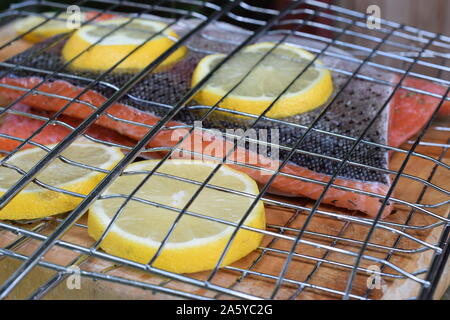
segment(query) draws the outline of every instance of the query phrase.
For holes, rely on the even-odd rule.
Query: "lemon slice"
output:
[[[259,115],[282,93],[315,56],[311,53],[289,44],[280,44],[254,68],[255,63],[274,47],[276,43],[262,42],[246,47],[220,67],[195,96],[195,100],[201,104],[213,106],[251,71],[249,75],[220,103],[220,107],[252,114]],[[275,103],[266,115],[275,118],[286,117],[312,110],[324,104],[332,94],[333,88],[331,74],[323,65],[321,61],[316,60],[314,65],[309,67],[289,88],[287,92]],[[194,86],[210,72],[226,55],[220,54],[213,54],[203,58],[197,66],[192,77],[192,86]]]
[[[44,188],[34,183],[30,183],[0,211],[0,219],[34,219],[65,212],[74,209],[83,199]],[[37,175],[37,179],[42,182],[54,187],[83,194],[88,194],[103,177],[104,173],[81,167],[56,159]],[[65,158],[79,163],[102,169],[111,169],[123,156],[119,148],[109,147],[88,142],[82,143],[77,142],[72,144],[61,153]],[[40,148],[32,148],[18,152],[8,159],[6,163],[27,171],[48,153]],[[0,197],[23,176],[15,170],[2,166],[0,170]],[[50,144],[49,148],[55,146]]]
[[[142,69],[152,62],[173,45],[178,37],[176,33],[169,29],[165,23],[150,20],[140,19],[135,19],[125,25],[130,19],[122,18],[124,19],[112,19],[89,25],[83,27],[73,34],[63,47],[62,54],[63,58],[67,61],[72,59],[83,51],[86,51],[69,64],[71,68],[94,71],[104,71],[110,68],[129,54],[137,47],[141,46],[114,69],[116,71],[134,71]],[[185,47],[181,47],[172,54],[159,65],[159,68],[172,64],[179,60],[185,55],[187,51]],[[94,46],[91,46],[106,35],[108,35]],[[151,36],[157,34],[152,40],[146,42]],[[116,27],[117,31],[113,31]]]
[[[190,273],[214,268],[235,227],[222,223],[184,214],[177,224],[160,254],[154,263],[155,267],[178,273]],[[103,250],[114,255],[143,263],[149,263],[179,212],[134,200],[130,200],[100,245]],[[114,194],[128,195],[147,176],[141,171],[153,169],[159,160],[148,160],[134,163],[127,168],[126,172],[142,172],[138,174],[120,176],[105,193],[111,197],[96,201],[90,209],[88,221],[88,231],[91,236],[98,240],[112,218],[125,199],[121,197],[111,198]],[[205,187],[189,207],[187,211],[210,217],[236,223],[240,221],[252,202],[251,197]],[[180,209],[184,207],[198,189],[198,185],[165,176],[152,175],[135,195],[135,199],[138,198],[174,208]],[[216,163],[191,160],[168,160],[156,171],[178,177],[203,182],[215,167]],[[209,184],[253,195],[258,194],[258,188],[255,182],[245,174],[223,165],[213,177]],[[255,231],[240,229],[234,239],[222,264],[227,265],[245,256],[258,247],[263,235]],[[264,230],[265,224],[264,206],[260,200],[245,221],[245,225]]]
[[[58,15],[54,18],[55,12],[44,12],[43,15],[52,19],[43,24],[43,25],[28,33],[27,32],[34,27],[40,24],[46,20],[46,18],[39,16],[30,16],[17,20],[15,24],[15,32],[20,35],[25,33],[23,39],[34,42],[38,42],[53,36],[63,33],[71,31],[68,26],[66,22],[68,15],[64,13]]]
[[[16,33],[20,35],[24,34],[23,39],[33,42],[38,42],[62,33],[70,32],[72,29],[66,20],[70,18],[70,15],[66,13],[61,13],[54,18],[55,12],[45,12],[41,14],[46,17],[38,16],[30,16],[23,18],[17,20],[14,25]],[[80,22],[83,22],[92,18],[98,15],[98,12],[80,12]],[[101,14],[95,19],[98,21],[112,18],[114,16],[110,14]],[[31,32],[28,32],[29,30],[45,21],[47,17],[51,19]]]

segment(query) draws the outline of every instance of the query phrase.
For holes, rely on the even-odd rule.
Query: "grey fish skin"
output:
[[[246,36],[223,31],[226,24],[218,23],[207,28],[204,32],[193,37],[187,46],[191,49],[185,58],[168,69],[161,72],[150,74],[129,91],[127,95],[118,102],[162,116],[185,95],[190,88],[191,76],[196,65],[205,55],[204,51],[228,52],[236,46],[232,42],[239,43]],[[360,135],[391,94],[390,87],[375,84],[364,80],[352,79],[350,83],[328,107],[326,114],[314,127],[317,129],[356,138]],[[302,151],[342,159],[351,149],[353,141],[331,135],[310,131],[298,149]],[[50,39],[12,58],[8,62],[49,71],[57,70],[64,63],[60,54],[64,41],[46,51],[36,55],[39,50],[55,39]],[[386,150],[360,143],[350,157],[350,161],[383,169],[388,169],[388,156]],[[334,173],[341,162],[306,154],[295,153],[289,160],[293,163],[319,173],[330,175]],[[352,180],[367,182],[377,182],[388,185],[389,177],[385,173],[347,164],[339,173],[339,177]],[[293,147],[298,139],[305,133],[304,129],[287,124],[281,125],[265,119],[256,124],[255,129],[277,128],[279,132],[279,144],[286,147]],[[216,129],[224,132],[228,129],[247,129],[251,123],[233,119],[226,119],[214,113],[201,123],[203,128]],[[127,73],[118,73],[114,72],[102,78],[102,83],[92,89],[108,97],[134,75]],[[389,105],[370,129],[364,140],[383,144],[387,144]],[[71,74],[93,80],[99,75],[91,72],[66,69],[67,77],[62,76],[52,80],[63,80],[80,87],[86,87],[91,80],[74,79]],[[196,103],[192,102],[177,114],[174,120],[191,125],[202,117],[201,113],[188,108]],[[324,107],[283,120],[308,127]],[[325,65],[352,72],[356,65],[333,58],[321,58]],[[8,68],[0,68],[0,72],[12,77],[45,76],[34,72],[18,70],[11,73]],[[334,94],[338,93],[348,78],[338,73],[333,73]],[[196,22],[182,21],[173,29],[181,35],[189,30]],[[320,47],[321,45],[290,36],[286,41],[299,44]],[[369,67],[364,67],[361,73],[380,78],[385,77]],[[280,36],[264,36],[260,41],[278,41]],[[280,160],[284,160],[289,152],[280,148],[279,153]],[[216,42],[209,39],[213,38],[224,38],[229,41]],[[237,30],[227,24],[226,28]]]

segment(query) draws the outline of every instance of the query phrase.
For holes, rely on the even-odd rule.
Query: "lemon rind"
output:
[[[77,184],[86,180],[85,176],[86,177],[91,178],[102,172],[93,171],[82,177],[66,183],[53,186],[57,188],[64,189],[70,186],[73,186]],[[115,147],[110,147],[104,146],[100,144],[96,144],[95,147],[101,147],[105,150],[107,150],[112,156],[114,153],[115,157],[113,160],[109,160],[115,162],[119,160],[123,155],[119,148]],[[36,152],[36,148],[30,148],[22,151],[19,155],[17,154],[13,155],[8,161],[12,161],[19,156],[23,156],[29,153]],[[96,167],[99,169],[103,169],[105,170],[110,169],[110,165],[108,162]],[[32,193],[41,192],[38,190],[43,188],[41,187],[37,190],[29,190],[25,189],[20,192],[22,193]],[[72,143],[71,146],[76,146],[83,147],[87,145],[84,143]],[[5,193],[8,189],[0,187],[0,193]],[[51,145],[47,145],[45,146],[51,149],[58,144],[53,144]]]
[[[41,189],[35,190],[23,190],[10,201],[5,207],[0,210],[0,219],[13,220],[22,220],[42,218],[70,211],[80,203],[82,199],[65,193],[46,189],[41,187]],[[92,172],[80,178],[61,184],[55,185],[54,187],[68,191],[86,195],[102,180],[106,173],[98,172]],[[107,149],[110,155],[115,155],[109,161],[97,167],[110,171],[123,155],[119,148],[113,147],[107,147],[100,144],[95,145]],[[1,187],[0,192],[0,197],[8,190]],[[32,148],[20,152],[34,152],[37,148]],[[75,143],[71,145],[85,146],[86,144]],[[49,145],[46,147],[51,147],[55,145]]]
[[[155,37],[148,42],[115,44],[104,44],[107,38],[94,45],[86,37],[86,32],[98,25],[107,24],[107,25],[122,24],[131,19],[121,18],[119,19],[110,19],[106,21],[101,21],[94,25],[88,25],[77,30],[68,40],[65,44],[61,52],[62,56],[65,61],[71,61],[68,68],[76,70],[82,70],[98,72],[102,72],[111,68],[125,57],[127,58],[115,66],[113,72],[135,72],[142,69],[156,59],[174,44],[178,36],[172,29],[168,28],[162,31],[162,34]],[[182,60],[187,55],[187,48],[182,46],[165,59],[158,66],[154,71],[158,72]],[[139,22],[142,20],[144,24],[156,24],[164,28],[168,26],[162,22],[143,19],[133,19]],[[132,51],[138,47],[137,51]]]
[[[283,118],[310,111],[319,107],[327,102],[333,91],[333,86],[331,72],[323,66],[323,63],[317,59],[313,68],[319,71],[319,76],[305,88],[298,92],[284,93],[281,97],[267,113],[267,116],[275,118]],[[207,105],[214,105],[223,99],[219,106],[227,109],[259,115],[263,111],[274,101],[275,97],[259,97],[240,95],[229,93],[225,99],[222,98],[229,92],[216,86],[212,86],[207,83],[195,94],[195,98],[199,103]],[[194,71],[192,78],[192,88],[209,72],[211,62],[226,56],[220,53],[206,56],[199,63]],[[300,58],[314,59],[314,55],[296,46],[289,44],[282,44],[278,47],[284,48],[295,49],[291,52],[297,53]],[[262,48],[271,48],[276,44],[269,42],[264,42],[251,45],[243,49],[244,52],[256,51]],[[220,113],[235,117],[244,117],[239,115],[234,115],[228,114],[224,111],[220,111]],[[317,95],[310,92],[317,90]]]
[[[220,256],[235,228],[234,226],[229,226],[219,233],[209,237],[174,243],[167,242],[160,254],[152,266],[171,272],[180,273],[192,273],[212,269],[217,263]],[[161,243],[150,239],[132,235],[114,224],[102,241],[100,247],[110,254],[141,263],[148,263],[155,254]],[[263,237],[263,233],[252,230],[239,229],[220,266],[228,265],[246,256],[259,246]],[[98,240],[111,220],[104,211],[99,199],[90,209],[88,223],[88,232],[93,238]],[[244,225],[252,228],[265,230],[265,216],[263,203],[259,201],[246,219]],[[256,183],[244,173],[239,172],[232,168],[224,166],[231,174],[236,174],[253,188],[252,194],[257,194],[258,190]],[[144,163],[156,162],[160,160],[149,160],[133,164],[125,170],[130,171],[146,169],[151,170],[152,166]],[[176,159],[170,161],[181,163],[204,163],[208,161]],[[211,166],[218,163],[211,162]]]

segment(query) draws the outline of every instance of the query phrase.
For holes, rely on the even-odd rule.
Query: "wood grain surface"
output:
[[[358,271],[350,294],[377,299],[404,299],[416,296],[420,288],[415,281],[404,278],[393,267],[412,273],[429,267],[433,252],[429,250],[413,251],[424,247],[423,243],[419,243],[390,231],[377,228],[370,240],[364,255],[387,260],[390,264],[384,266],[365,259],[361,260],[360,268],[381,267],[382,271],[400,278],[382,277],[381,288],[368,290],[367,280],[371,276],[366,270]],[[351,269],[344,267],[355,263],[353,256],[303,243],[298,245],[276,298],[281,299],[338,299],[343,297],[332,290],[345,291]],[[213,284],[268,299],[276,286],[276,280],[286,260],[286,251],[290,250],[292,241],[266,236],[261,248],[227,268],[221,269],[212,280]],[[342,210],[323,205],[319,210],[340,213],[335,217],[317,213],[313,217],[302,239],[357,253],[366,237],[370,226],[346,221],[345,217],[364,217],[358,213]],[[43,298],[49,299],[173,299],[177,297],[165,293],[101,280],[82,277],[81,289],[69,289],[65,280],[61,282]],[[90,257],[80,265],[82,269],[128,280],[137,280],[147,283],[212,298],[233,298],[208,289],[165,278],[129,267],[120,266],[106,260]],[[443,227],[431,227],[440,220],[416,210],[412,215],[406,206],[397,205],[395,213],[382,222],[395,224],[390,226],[429,244],[437,244]],[[296,237],[296,231],[304,225],[308,212],[267,205],[267,230]],[[424,184],[402,177],[395,191],[395,197],[415,203],[435,204],[449,199],[444,194],[432,188],[424,188]],[[448,189],[450,172],[430,161],[412,156],[406,168],[406,173],[427,180],[440,187]],[[26,298],[39,286],[57,273],[44,267],[36,267],[12,293],[9,299]],[[45,256],[44,261],[66,266],[81,254],[55,245]],[[94,243],[83,226],[73,226],[64,236],[62,240],[88,247]],[[9,257],[0,257],[0,284],[12,274],[22,261]],[[443,162],[450,164],[450,153],[443,153],[440,147],[421,146],[417,150],[434,158],[441,157]],[[431,129],[424,138],[425,142],[449,143],[450,132]],[[29,230],[41,224],[43,228],[35,231],[48,236],[58,224],[57,220],[51,219],[46,222],[37,222],[20,226]],[[34,252],[41,241],[28,239],[14,249],[17,253],[28,256]],[[4,59],[31,45],[22,41],[18,41],[0,52],[0,59]],[[3,229],[0,232],[0,247],[7,247],[21,236]],[[450,269],[448,264],[434,298],[439,298],[450,283]],[[284,201],[311,208],[314,202],[304,199],[291,199],[276,197]],[[391,168],[395,170],[400,167],[405,156],[396,152],[391,159]],[[448,217],[449,205],[429,209],[437,215]],[[3,28],[0,35],[2,41],[14,36],[9,28]],[[204,280],[209,276],[209,272],[186,275],[193,279]],[[244,276],[233,268],[249,269]],[[396,249],[390,253],[389,248],[398,241]],[[334,243],[330,236],[340,237]],[[413,227],[430,226],[422,230]],[[307,286],[301,287],[299,282],[306,282]],[[404,230],[400,227],[405,224],[410,226]],[[403,148],[408,149],[411,145],[406,143]],[[86,216],[78,222],[83,225]],[[13,222],[3,222],[12,225],[19,225]],[[417,277],[424,278],[423,273]]]
[[[380,9],[382,19],[394,21],[429,31],[449,35],[450,29],[450,22],[449,18],[450,6],[450,1],[434,0],[421,1],[401,0],[335,0],[334,3],[341,6],[360,12],[366,12],[368,7],[371,5],[377,5]]]

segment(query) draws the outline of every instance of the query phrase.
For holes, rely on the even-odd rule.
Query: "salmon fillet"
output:
[[[23,115],[8,113],[0,120],[0,133],[14,137],[24,139],[28,138],[43,125],[44,121],[42,120],[29,118]],[[50,125],[45,128],[31,140],[34,142],[46,145],[60,142],[64,138],[72,131],[69,128],[62,125]],[[91,126],[86,133],[92,137],[100,140],[119,144],[127,146],[134,146],[135,141],[120,134],[115,131],[99,126]],[[20,145],[21,141],[11,139],[4,137],[0,137],[0,151],[12,151]],[[32,111],[29,106],[22,104],[15,104],[12,110],[48,117],[52,114],[46,112]],[[58,120],[76,128],[81,122],[78,118],[74,118],[63,116]],[[34,146],[31,144],[27,144],[22,148],[29,148]]]
[[[380,199],[347,191],[331,188],[324,197],[323,202],[348,209],[361,211],[371,215],[376,214],[381,204]],[[273,192],[286,194],[292,196],[300,196],[317,199],[323,191],[323,187],[315,183],[302,181],[291,177],[277,176],[271,186]],[[233,142],[224,140],[222,152],[210,147],[217,137],[196,129],[192,134],[191,139],[185,139],[186,143],[181,143],[180,148],[189,151],[194,151],[198,146],[194,145],[193,141],[202,141],[202,152],[213,157],[219,157],[232,149]],[[155,125],[161,118],[154,115],[120,103],[115,103],[108,109],[108,113],[116,117],[149,125]],[[148,128],[118,121],[103,115],[96,120],[96,125],[114,130],[123,135],[138,140],[148,132]],[[68,102],[62,99],[36,94],[38,95],[28,95],[22,102],[38,109],[57,112]],[[39,87],[40,91],[72,98],[81,93],[82,88],[76,87],[65,81],[57,80],[52,82],[47,82]],[[186,133],[186,129],[161,130],[149,143],[148,148],[163,146],[168,147],[174,146]],[[335,180],[336,185],[383,195],[387,192],[388,185],[380,183],[368,183],[339,178]],[[283,168],[282,172],[296,176],[328,183],[330,176],[309,170],[293,163],[290,163]],[[0,78],[0,83],[31,89],[40,82],[42,78],[36,77],[28,78]],[[73,103],[63,112],[67,116],[84,119],[94,111],[89,107],[80,103]],[[269,180],[271,175],[265,174],[257,168],[253,169],[236,164],[231,166],[248,174],[260,184],[264,184]],[[90,89],[79,99],[99,107],[107,99],[100,94]],[[254,166],[271,170],[279,166],[281,162],[257,155],[257,162]],[[246,149],[239,148],[231,155],[239,163],[245,163],[246,158],[255,157]],[[22,91],[1,87],[0,93],[11,99],[16,99],[23,95]],[[167,127],[181,126],[183,123],[173,121],[168,123]],[[383,216],[388,215],[391,209],[391,204],[384,209]],[[173,138],[178,136],[178,140]]]
[[[399,89],[394,96],[391,111],[391,120],[389,126],[389,146],[398,147],[410,138],[419,132],[429,120],[441,101],[440,99],[427,95],[417,93],[403,89]],[[403,81],[403,85],[409,87],[441,95],[445,95],[446,88],[426,80],[419,79],[408,77]],[[450,116],[450,102],[445,100],[439,111],[441,116]]]
[[[392,109],[391,103],[386,102],[392,91],[392,87],[376,84],[360,79],[352,79],[348,86],[343,88],[349,78],[335,72],[333,76],[335,94],[339,93],[333,103],[310,112],[285,119],[283,123],[277,125],[281,149],[270,148],[266,153],[252,150],[248,144],[239,145],[230,157],[235,162],[227,164],[248,174],[262,185],[268,182],[273,173],[288,156],[290,148],[294,148],[297,141],[326,106],[327,113],[304,138],[281,171],[284,175],[278,175],[271,183],[269,192],[290,196],[300,196],[318,200],[324,189],[323,184],[328,182],[339,166],[340,160],[348,154],[356,138],[360,136],[373,118],[378,114],[371,127],[364,136],[364,140],[384,145],[388,145],[388,124]],[[132,88],[123,98],[109,107],[108,113],[114,117],[154,126],[188,91],[192,72],[197,62],[205,55],[201,50],[228,52],[234,47],[228,43],[212,43],[207,36],[233,37],[232,33],[224,32],[223,25],[219,28],[212,25],[201,34],[194,36],[187,46],[198,49],[189,52],[188,56],[167,70],[149,75]],[[354,164],[347,163],[338,173],[334,185],[327,192],[321,202],[352,210],[358,210],[372,216],[377,215],[382,202],[382,198],[358,193],[359,190],[384,197],[390,185],[390,177],[382,169],[388,169],[388,153],[385,149],[360,142],[348,159]],[[44,42],[13,58],[7,62],[38,69],[34,71],[19,68],[13,71],[6,68],[0,71],[6,72],[0,80],[1,84],[29,89],[39,85],[37,90],[70,98],[77,96],[97,75],[92,73],[64,70],[54,79],[42,81],[46,71],[60,70],[63,63],[60,53],[63,41],[45,51],[41,51]],[[211,117],[201,122],[202,127],[216,133],[197,129],[178,146],[185,152],[176,152],[173,157],[192,157],[192,152],[197,152],[207,158],[212,157],[220,159],[233,149],[234,141],[223,135],[229,128],[249,129],[252,122],[225,119],[213,112]],[[174,147],[187,133],[187,129],[173,127],[191,125],[202,118],[193,102],[180,111],[167,126],[153,137],[147,147]],[[80,96],[79,100],[98,107],[104,103],[107,97],[131,78],[134,74],[114,73],[105,76],[100,83]],[[148,128],[118,121],[102,114],[94,124],[109,129],[134,140],[139,140],[148,132]],[[36,109],[57,112],[67,104],[66,100],[36,93],[23,98],[22,102]],[[74,102],[64,111],[63,115],[85,120],[93,111],[88,105]],[[320,57],[326,65],[355,73],[357,65],[334,58]],[[368,67],[362,67],[360,74],[393,82],[395,78]],[[2,86],[0,93],[10,99],[19,99],[25,92],[10,87]],[[258,122],[254,129],[269,131],[275,124],[270,119]],[[182,22],[176,31],[181,35],[189,30],[189,23]],[[385,217],[392,211],[392,203],[388,203],[381,216]],[[298,37],[286,41],[303,43]],[[266,41],[276,40],[270,36],[259,40]],[[334,186],[349,188],[355,191],[342,190]],[[241,164],[251,164],[250,168]],[[273,156],[278,151],[278,157]]]

